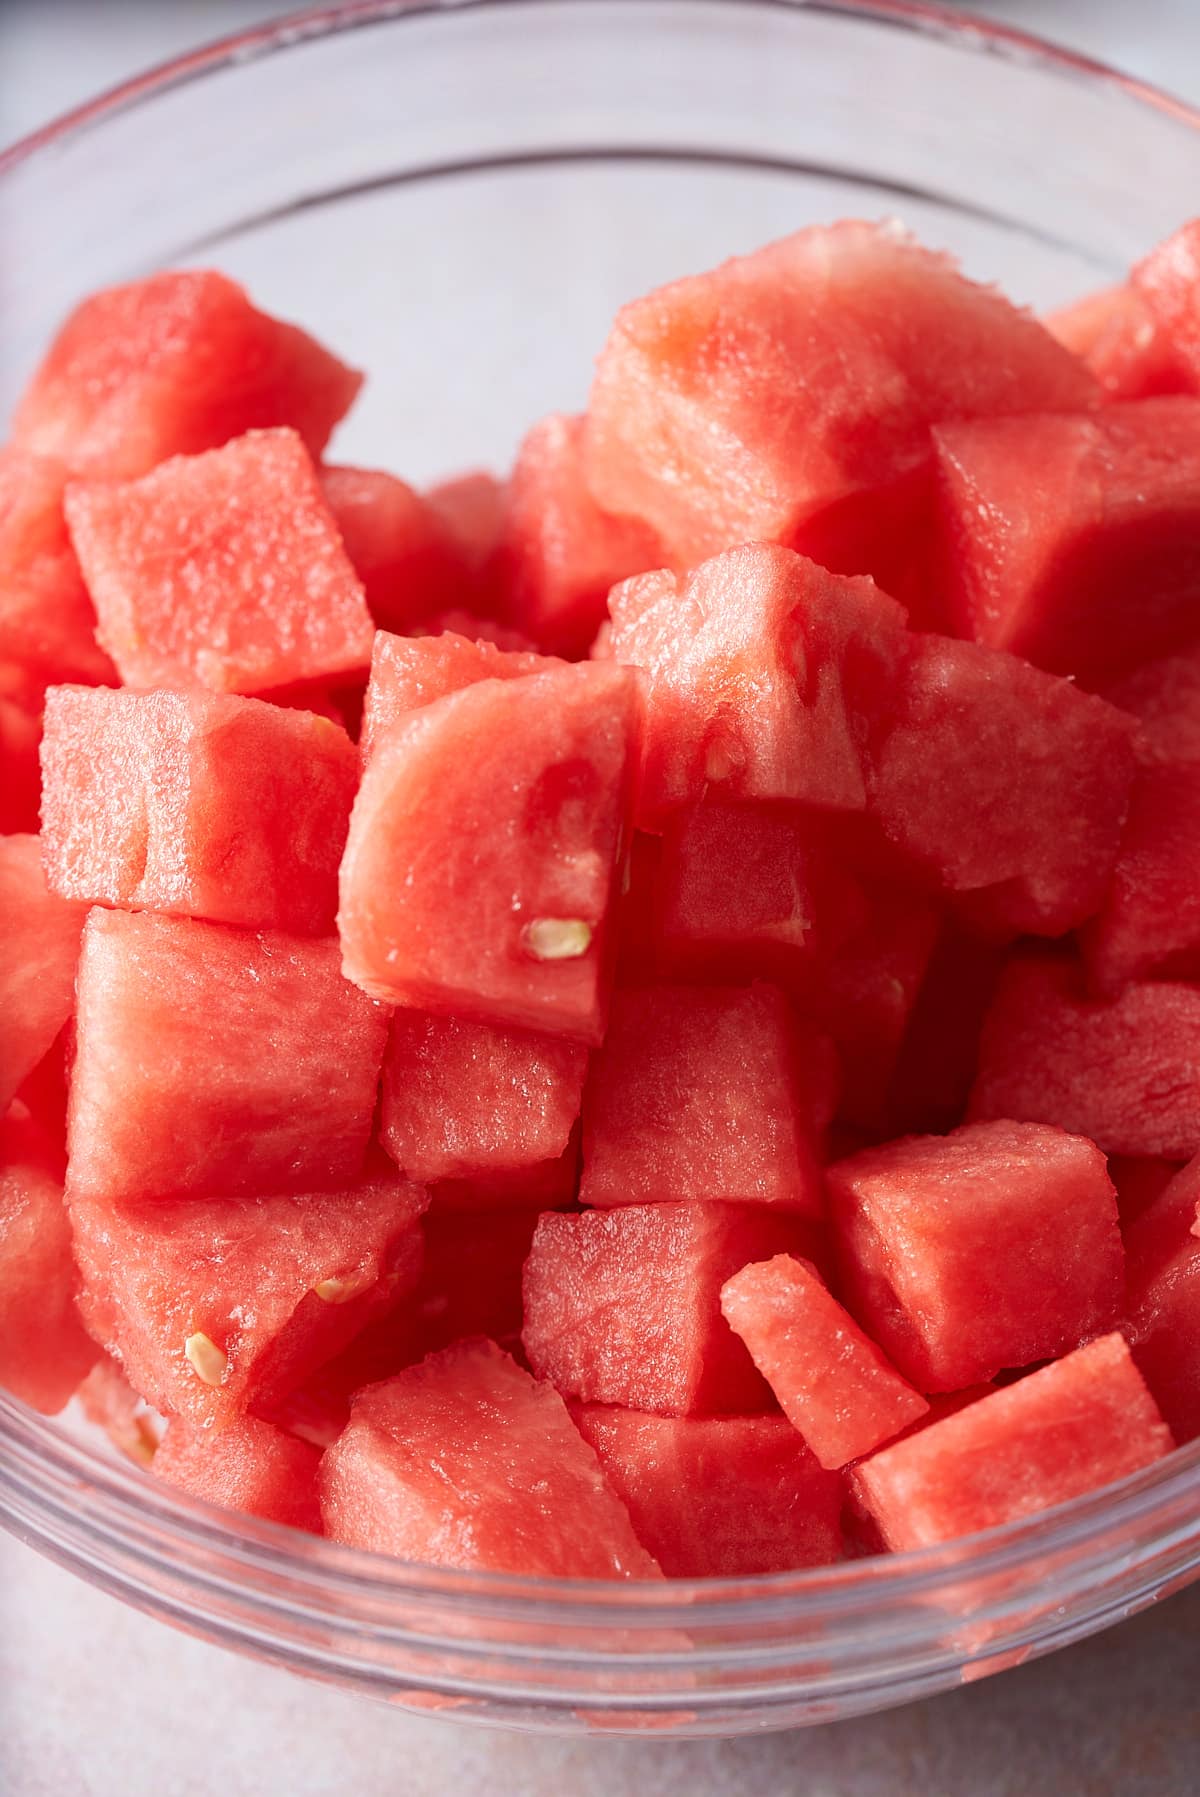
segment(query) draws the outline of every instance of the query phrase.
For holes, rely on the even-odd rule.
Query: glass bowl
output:
[[[1026,302],[1049,306],[1110,278],[1191,212],[1200,189],[1200,117],[1186,107],[1102,68],[1017,35],[917,4],[799,4],[783,0],[369,0],[264,27],[184,58],[86,106],[0,157],[0,314],[5,320],[0,402],[7,408],[58,319],[86,290],[168,264],[215,263],[246,282],[265,307],[297,318],[372,374],[364,398],[335,442],[338,459],[382,463],[420,482],[470,463],[506,464],[525,424],[545,410],[584,403],[591,360],[619,301],[812,220],[893,214]],[[387,1561],[193,1503],[0,1395],[0,1516],[22,1539],[139,1607],[205,1637],[319,1678],[448,1715],[528,1728],[721,1735],[833,1719],[917,1697],[1073,1641],[1176,1590],[1200,1569],[1200,1443],[1109,1490],[1005,1529],[935,1550],[758,1579],[619,1586],[457,1573]]]

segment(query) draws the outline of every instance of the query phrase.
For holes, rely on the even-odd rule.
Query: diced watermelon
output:
[[[1066,681],[1033,668],[1014,655],[934,636],[915,636],[871,772],[869,806],[888,840],[936,887],[971,896],[993,929],[1058,936],[1096,912],[1113,867],[1133,773],[1133,728],[1124,713]]]
[[[35,1126],[23,1106],[12,1106],[0,1123],[0,1384],[36,1409],[52,1415],[65,1406],[99,1353],[85,1332],[76,1307],[77,1274],[71,1251],[71,1231],[63,1199],[62,1168],[55,1150]]]
[[[799,1028],[782,991],[760,982],[750,987],[645,986],[616,992],[604,1044],[594,1058],[585,1093],[581,1202],[598,1207],[668,1201],[724,1200],[779,1205],[820,1217],[822,1193],[809,1105],[798,1081],[801,1069],[795,1044]]]
[[[463,603],[470,593],[469,576],[462,555],[448,527],[428,500],[399,478],[387,472],[346,467],[327,467],[321,471],[322,488],[376,624],[390,631],[402,631],[444,609]]]
[[[379,1137],[400,1169],[421,1181],[471,1178],[528,1167],[563,1154],[579,1114],[587,1058],[586,1048],[561,1039],[402,1008],[394,1011],[383,1073]]]
[[[0,838],[0,1117],[7,1108],[14,1094],[48,1051],[74,1008],[74,978],[86,908],[61,898],[47,888],[42,866],[40,840],[36,835],[20,834]]]
[[[614,588],[610,596],[614,657],[644,669],[647,678],[646,729],[639,822],[652,827],[673,809],[712,797],[787,801],[855,811],[865,804],[864,754],[868,721],[886,705],[905,642],[903,610],[869,581],[841,578],[784,549],[754,543],[716,557],[682,578],[666,570],[637,577]]]
[[[339,923],[345,973],[375,997],[593,1042],[602,1034],[606,995],[605,923],[626,833],[635,742],[637,690],[630,670],[603,664],[582,664],[510,680],[484,680],[410,713],[375,743],[356,799],[341,877]]]
[[[129,686],[204,686],[217,691],[253,693],[367,667],[374,630],[362,590],[321,490],[316,469],[295,431],[251,432],[203,455],[176,457],[135,481],[70,484],[64,503],[71,537],[99,618],[99,639]]]
[[[319,1534],[322,1528],[317,1483],[321,1456],[315,1447],[253,1416],[241,1418],[217,1434],[181,1417],[172,1421],[153,1460],[153,1472],[169,1484],[213,1505]]]
[[[451,631],[438,635],[406,637],[380,630],[375,636],[364,708],[361,750],[365,762],[381,734],[409,712],[485,679],[511,679],[551,670],[563,664],[535,653],[506,651],[489,642],[472,639]]]
[[[39,829],[40,774],[38,758],[42,715],[42,682],[16,663],[0,661],[0,791],[0,834],[34,833]]]
[[[135,1388],[161,1411],[186,1416],[199,1425],[224,1427],[249,1408],[268,1409],[343,1348],[373,1318],[395,1307],[416,1285],[421,1265],[424,1192],[393,1174],[379,1174],[350,1189],[292,1196],[166,1200],[140,1205],[118,1204],[106,1195],[70,1198],[75,1250],[83,1281],[81,1307],[91,1333],[120,1364]]]
[[[1117,402],[1186,391],[1186,380],[1168,339],[1147,302],[1132,284],[1122,284],[1087,295],[1081,300],[1046,317],[1043,322],[1054,337],[1088,365],[1108,398]]]
[[[162,1422],[129,1383],[118,1364],[107,1355],[101,1354],[79,1387],[76,1396],[86,1419],[95,1426],[104,1430],[113,1446],[126,1457],[143,1466],[149,1466],[155,1457],[162,1432]]]
[[[39,674],[43,681],[78,680],[88,682],[115,680],[112,664],[96,642],[96,616],[67,532],[63,511],[63,493],[67,478],[65,465],[9,446],[0,450],[0,659],[10,659]]]
[[[622,308],[599,363],[589,406],[588,471],[593,493],[604,508],[644,516],[660,535],[672,559],[684,565],[750,539],[788,543],[817,556],[860,553],[852,571],[865,572],[907,522],[929,464],[929,426],[943,419],[1089,406],[1099,391],[1091,374],[1035,321],[993,291],[967,282],[949,259],[921,248],[894,227],[853,221],[805,230],[706,274],[685,278]]]
[[[77,1052],[71,1090],[69,1133],[71,1193],[100,1200],[289,1191],[345,1186],[358,1176],[368,1142],[387,1031],[386,1013],[341,977],[336,943],[245,931],[189,919],[94,909],[85,927],[77,980]]]
[[[1200,218],[1185,224],[1132,270],[1131,283],[1152,312],[1157,328],[1169,346],[1170,354],[1181,372],[1181,382],[1191,392],[1200,393]]]
[[[721,1316],[719,1296],[723,1282],[746,1263],[782,1252],[811,1253],[814,1240],[812,1225],[779,1208],[706,1202],[629,1205],[577,1214],[547,1213],[540,1219],[525,1268],[523,1344],[531,1367],[562,1390],[584,1400],[675,1415],[761,1412],[771,1407],[771,1395],[745,1348]]]
[[[553,1389],[533,1379],[490,1342],[479,1340],[455,1345],[391,1379],[357,1394],[347,1429],[323,1459],[320,1492],[326,1532],[336,1540],[418,1562],[521,1574],[603,1578],[655,1578],[660,1569],[636,1539],[625,1508],[606,1483],[594,1453],[575,1430],[565,1406]]]
[[[827,1170],[827,1180],[842,1269],[853,1312],[899,1368],[922,1392],[949,1391],[991,1379],[996,1373],[1064,1353],[1117,1323],[1123,1298],[1124,1261],[1115,1195],[1103,1154],[1084,1138],[1037,1124],[998,1121],[961,1127],[945,1137],[913,1137],[864,1151]]]
[[[916,996],[899,1049],[887,1098],[888,1134],[942,1133],[962,1119],[977,1069],[982,1028],[1005,958],[1003,949],[973,937],[948,918],[941,929]]]
[[[43,855],[51,888],[67,898],[305,934],[332,931],[336,914],[338,869],[359,771],[358,753],[343,730],[313,714],[226,694],[152,692],[70,686],[49,689],[43,740]]]
[[[518,1343],[522,1325],[522,1274],[540,1212],[525,1206],[467,1213],[443,1205],[435,1189],[432,1206],[424,1218],[425,1262],[414,1305],[413,1327],[425,1353],[461,1338],[482,1335],[508,1346]]]
[[[1109,1175],[1115,1187],[1122,1230],[1128,1242],[1128,1231],[1155,1203],[1180,1170],[1180,1162],[1159,1157],[1109,1155]]]
[[[422,637],[438,637],[448,633],[464,636],[471,642],[484,643],[511,654],[536,654],[536,645],[527,634],[489,617],[485,617],[461,608],[451,608],[424,619],[409,634]]]
[[[316,456],[360,389],[363,379],[298,328],[257,311],[241,288],[217,272],[163,272],[136,283],[92,294],[67,319],[21,399],[13,423],[14,441],[30,452],[63,459],[75,472],[106,478],[138,476],[169,456],[212,449],[252,429],[291,425]]]
[[[1174,655],[1145,663],[1106,688],[1104,696],[1114,705],[1138,719],[1138,756],[1141,766],[1172,766],[1200,761],[1200,645],[1195,644]]]
[[[440,1207],[444,1209],[479,1211],[516,1207],[532,1207],[542,1210],[573,1208],[580,1174],[580,1132],[577,1126],[560,1156],[524,1167],[512,1168],[466,1178],[439,1181],[432,1187]]]
[[[597,1454],[611,1486],[626,1506],[638,1537],[669,1577],[745,1577],[831,1563],[841,1557],[842,1479],[821,1467],[800,1436],[783,1417],[676,1418],[607,1406],[585,1405],[571,1411],[578,1429]]]
[[[1135,1360],[1178,1442],[1186,1442],[1200,1436],[1200,1241],[1195,1233],[1200,1197],[1200,1162],[1193,1158],[1167,1185],[1127,1231],[1128,1297],[1128,1330]]]
[[[877,1522],[887,1546],[896,1552],[927,1546],[1007,1523],[1088,1493],[1156,1461],[1171,1451],[1173,1440],[1119,1334],[1111,1334],[872,1455],[851,1474],[856,1494]]]
[[[1143,659],[1161,654],[1195,634],[1194,614],[1200,601],[1200,398],[1179,396],[1115,405],[1089,415],[1035,415],[950,425],[937,428],[939,514],[947,576],[947,614],[956,633],[1016,653],[1051,671],[1077,676],[1092,684]]]
[[[1135,780],[1111,883],[1099,915],[1086,927],[1082,939],[1090,983],[1100,995],[1115,995],[1129,982],[1153,975],[1187,979],[1200,978],[1200,763],[1143,767]]]
[[[1200,985],[1171,982],[1133,982],[1113,1001],[1088,999],[1080,970],[1072,955],[1014,955],[1002,975],[983,1030],[978,1073],[969,1109],[978,1118],[1001,1117],[1046,1122],[1088,1137],[1109,1153],[1186,1159],[1200,1147]]]
[[[488,471],[472,470],[436,484],[427,490],[425,497],[450,533],[470,577],[471,609],[489,618],[498,597],[496,571],[497,551],[507,511],[507,486]]]
[[[64,1166],[66,1161],[66,1127],[70,1073],[74,1055],[74,1028],[72,1015],[55,1038],[50,1048],[17,1088],[16,1098],[26,1107],[36,1124],[60,1152]]]
[[[639,519],[612,516],[598,508],[586,484],[582,462],[583,418],[553,414],[534,425],[522,441],[509,486],[497,560],[505,613],[540,645],[568,656],[584,656],[606,617],[607,592],[617,581],[662,564],[663,557],[653,532]]]
[[[824,1468],[835,1471],[889,1440],[928,1411],[928,1403],[898,1372],[834,1297],[811,1264],[784,1254],[767,1261],[748,1265],[726,1282],[721,1291],[722,1312],[731,1328],[740,1336],[787,1416]]]

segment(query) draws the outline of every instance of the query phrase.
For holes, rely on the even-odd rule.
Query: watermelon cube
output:
[[[785,1417],[677,1418],[601,1405],[574,1407],[572,1416],[583,1437],[595,1451],[611,1487],[626,1506],[638,1537],[669,1577],[745,1577],[827,1564],[842,1558],[842,1478],[823,1469]]]
[[[867,580],[838,577],[786,549],[753,543],[715,557],[682,577],[666,570],[636,577],[614,588],[609,597],[614,657],[644,670],[647,710],[638,823],[656,829],[671,811],[705,798],[778,801],[860,811],[866,800],[864,757],[869,722],[888,700],[905,643],[904,610]]]
[[[531,1207],[541,1210],[574,1208],[580,1172],[580,1131],[575,1127],[562,1153],[554,1158],[519,1167],[506,1168],[465,1178],[436,1181],[432,1188],[440,1208],[478,1212],[515,1207]]]
[[[1115,1186],[1122,1230],[1128,1248],[1130,1229],[1155,1203],[1180,1170],[1180,1162],[1159,1157],[1109,1155],[1108,1160],[1109,1176]]]
[[[383,1172],[341,1191],[298,1195],[203,1198],[128,1204],[71,1192],[70,1205],[75,1251],[83,1283],[80,1305],[91,1333],[122,1367],[133,1387],[164,1413],[181,1415],[208,1429],[225,1427],[249,1408],[269,1410],[319,1366],[339,1353],[374,1318],[395,1308],[416,1286],[423,1252],[419,1219],[427,1201],[423,1189]]]
[[[173,1419],[153,1459],[153,1472],[168,1484],[210,1504],[317,1534],[322,1533],[317,1483],[321,1456],[316,1447],[254,1417],[242,1417],[217,1434],[181,1417]]]
[[[585,1093],[581,1201],[595,1208],[666,1201],[724,1200],[785,1206],[820,1217],[823,1196],[811,1121],[812,1109],[800,1087],[801,1066],[795,1045],[798,1028],[783,992],[762,982],[748,987],[645,986],[615,993],[606,1039],[594,1058]]]
[[[96,642],[96,615],[67,532],[62,506],[67,474],[64,464],[11,447],[0,449],[0,659],[11,659],[48,681],[77,680],[91,683],[116,679],[112,664]]]
[[[355,1397],[348,1428],[323,1458],[320,1494],[326,1532],[331,1538],[415,1562],[518,1574],[618,1579],[659,1577],[659,1568],[635,1537],[627,1512],[605,1480],[596,1457],[574,1428],[564,1404],[552,1388],[533,1379],[490,1341],[461,1342]]]
[[[584,1402],[614,1404],[670,1415],[760,1413],[771,1408],[771,1394],[745,1348],[721,1316],[720,1289],[726,1280],[748,1262],[782,1252],[811,1253],[815,1240],[812,1226],[780,1208],[711,1202],[625,1205],[612,1210],[544,1214],[537,1227],[524,1275],[524,1348],[533,1371]]]
[[[982,1029],[1005,959],[1005,950],[995,944],[981,941],[949,918],[940,930],[904,1030],[886,1100],[887,1134],[944,1133],[962,1120],[977,1070]]]
[[[614,516],[598,508],[586,484],[582,454],[585,419],[554,414],[535,424],[522,441],[509,485],[497,564],[506,615],[541,646],[567,656],[585,656],[605,617],[608,591],[617,581],[662,564],[663,556],[653,532],[639,519]]]
[[[321,471],[321,486],[348,555],[361,582],[369,609],[376,624],[390,631],[404,631],[437,612],[461,604],[470,594],[470,581],[464,558],[450,531],[429,500],[391,473],[347,467],[327,467]]]
[[[99,1354],[85,1331],[76,1306],[78,1278],[71,1248],[71,1229],[63,1200],[62,1167],[57,1153],[20,1105],[14,1105],[0,1123],[0,1384],[36,1409],[52,1415],[64,1407]]]
[[[508,1347],[518,1345],[522,1326],[522,1273],[541,1211],[525,1206],[465,1212],[444,1204],[436,1187],[423,1223],[425,1251],[423,1272],[414,1303],[413,1327],[424,1354],[460,1338],[483,1335]]]
[[[368,993],[388,1001],[596,1042],[602,1034],[607,978],[604,928],[627,828],[637,703],[636,681],[629,670],[605,664],[583,664],[514,679],[481,681],[407,714],[374,746],[356,799],[341,874],[339,922],[345,973]]]
[[[384,1064],[379,1134],[382,1142],[400,1169],[420,1181],[458,1180],[521,1169],[558,1158],[565,1150],[579,1114],[587,1059],[586,1048],[559,1038],[401,1008],[394,1011]]]
[[[929,426],[943,419],[1090,405],[1099,391],[1090,373],[1038,324],[995,292],[966,281],[949,258],[926,251],[894,227],[852,221],[804,230],[706,274],[686,278],[621,308],[598,366],[589,406],[588,473],[594,496],[606,509],[643,516],[661,536],[670,558],[684,565],[751,539],[791,544],[823,560],[832,548],[860,552],[855,572],[871,567],[874,552],[906,524],[930,459]]]
[[[1091,682],[1170,649],[1194,634],[1194,614],[1200,599],[1200,565],[1195,546],[1200,526],[1200,398],[1176,396],[1115,405],[1089,415],[1036,415],[953,424],[937,428],[939,521],[947,570],[947,612],[956,633],[1020,655],[1044,668]]]
[[[338,869],[359,771],[358,754],[344,730],[315,715],[229,694],[127,691],[64,685],[48,692],[43,741],[43,855],[51,888],[66,898],[307,934],[332,932],[336,913]]]
[[[1141,767],[1170,766],[1200,762],[1200,646],[1193,644],[1170,656],[1144,663],[1104,689],[1104,696],[1114,705],[1135,717],[1138,723],[1137,750]]]
[[[337,943],[236,930],[204,921],[94,909],[87,918],[78,973],[77,1046],[69,1115],[70,1179],[73,1196],[159,1200],[177,1196],[291,1191],[344,1186],[358,1177],[368,1143],[387,1032],[386,1013],[341,977]]]
[[[1128,982],[1154,976],[1187,979],[1200,978],[1200,760],[1186,765],[1143,767],[1134,782],[1119,851],[1104,904],[1082,935],[1089,980],[1097,994],[1116,995]]]
[[[409,712],[485,679],[509,679],[551,670],[562,664],[534,653],[505,651],[494,644],[449,631],[436,635],[405,637],[381,629],[375,636],[364,707],[361,751],[365,763],[378,737]]]
[[[983,1031],[978,1074],[971,1095],[970,1114],[978,1118],[1011,1118],[1048,1123],[1088,1137],[1107,1153],[1186,1159],[1200,1147],[1200,985],[1162,981],[1131,982],[1115,999],[1100,1001],[1088,997],[1080,968],[1073,955],[1014,954],[1001,976]]]
[[[124,1456],[143,1466],[150,1466],[157,1451],[162,1431],[162,1422],[129,1383],[118,1364],[107,1355],[101,1354],[75,1393],[87,1421],[104,1430],[113,1446]]]
[[[906,1377],[923,1392],[950,1391],[989,1380],[998,1372],[1061,1354],[1117,1323],[1124,1295],[1124,1261],[1116,1201],[1103,1154],[1086,1139],[1041,1124],[998,1121],[961,1127],[945,1137],[913,1137],[863,1151],[828,1169],[827,1179],[843,1277],[852,1311]]]
[[[86,909],[48,889],[43,871],[40,840],[35,834],[0,835],[0,1019],[0,1117],[16,1092],[49,1050],[74,1009],[76,965]]]
[[[36,833],[39,827],[40,775],[38,756],[41,732],[43,683],[34,673],[16,663],[0,661],[0,768],[4,771],[0,784],[0,835]]]
[[[824,1469],[837,1470],[900,1433],[928,1411],[928,1403],[899,1373],[835,1298],[812,1265],[786,1254],[764,1262],[747,1265],[723,1285],[721,1309],[731,1328],[742,1338],[792,1426],[798,1430]]]
[[[14,442],[35,454],[61,458],[74,472],[103,478],[136,477],[170,456],[208,451],[252,429],[293,426],[316,457],[359,391],[363,379],[298,328],[257,311],[238,285],[211,270],[159,273],[144,280],[93,294],[72,312],[22,396],[13,421]]]
[[[176,457],[136,480],[71,484],[64,499],[68,526],[99,621],[99,637],[126,685],[204,686],[216,691],[254,693],[367,667],[374,628],[361,589],[321,490],[316,470],[299,436],[289,429],[248,434],[203,455]]]
[[[1150,306],[1132,283],[1125,283],[1087,295],[1077,302],[1046,317],[1042,322],[1055,338],[1086,363],[1099,382],[1106,398],[1115,401],[1132,400],[1185,391],[1188,384],[1165,331],[1160,327]]]
[[[871,773],[869,807],[887,839],[934,888],[973,896],[992,928],[1004,933],[1063,934],[1099,909],[1113,866],[1134,770],[1131,720],[1103,701],[1006,653],[930,635],[914,637]]]
[[[880,1451],[859,1465],[850,1477],[857,1497],[874,1519],[888,1548],[898,1551],[929,1546],[1014,1521],[1103,1487],[1167,1455],[1175,1444],[1120,1335],[1112,1333]]]
[[[1132,270],[1131,283],[1152,314],[1157,331],[1165,338],[1172,360],[1180,372],[1180,384],[1193,393],[1200,393],[1200,218],[1187,222]]]
[[[1138,1366],[1178,1442],[1188,1442],[1200,1435],[1200,1240],[1196,1236],[1200,1183],[1200,1162],[1193,1158],[1166,1186],[1127,1231],[1128,1303],[1128,1334]]]

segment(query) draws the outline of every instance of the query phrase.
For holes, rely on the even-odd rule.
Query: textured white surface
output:
[[[741,1797],[1096,1797],[1190,1797],[1200,1786],[1200,1588],[1057,1658],[901,1711],[802,1733],[728,1742],[573,1742],[511,1736],[418,1719],[238,1659],[151,1622],[0,1536],[0,1797],[372,1797],[550,1797]],[[281,9],[244,0],[9,0],[0,6],[0,140],[7,141],[136,69]],[[1200,0],[1009,0],[974,9],[1104,57],[1148,79],[1200,100]]]

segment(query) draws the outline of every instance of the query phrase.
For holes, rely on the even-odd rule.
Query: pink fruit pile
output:
[[[0,1381],[46,1413],[78,1399],[123,1449],[187,1492],[359,1546],[439,1564],[593,1577],[747,1575],[934,1543],[1019,1518],[1126,1476],[1200,1433],[1200,225],[1186,226],[1118,287],[1042,324],[891,227],[849,223],[800,234],[625,306],[600,357],[587,415],[535,424],[506,483],[470,473],[430,491],[323,459],[362,377],[216,273],[163,274],[86,300],[64,326],[17,407],[0,489]]]

